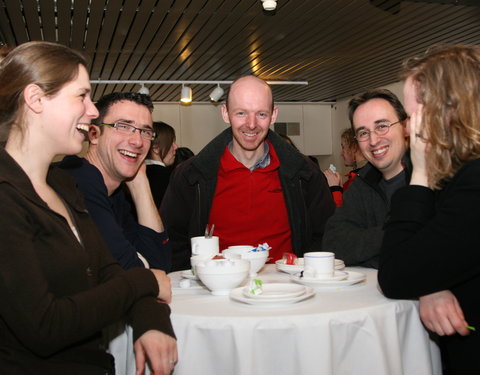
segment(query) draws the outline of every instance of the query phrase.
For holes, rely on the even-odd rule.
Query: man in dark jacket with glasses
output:
[[[343,260],[347,266],[361,266],[378,268],[379,255],[383,234],[383,226],[387,218],[391,197],[398,188],[406,185],[410,176],[404,165],[408,163],[404,158],[407,148],[406,138],[407,134],[405,128],[407,115],[399,99],[391,91],[379,89],[362,93],[351,100],[349,104],[349,118],[360,150],[368,162],[364,167],[360,169],[357,176],[343,196],[343,205],[337,208],[335,213],[327,223],[323,243],[324,249],[335,253],[337,258]]]

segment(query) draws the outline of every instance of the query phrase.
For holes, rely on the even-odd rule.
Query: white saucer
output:
[[[262,293],[256,295],[248,293],[251,287],[247,286],[243,288],[243,295],[247,297],[260,300],[267,299],[292,298],[300,296],[306,292],[306,287],[304,286],[292,283],[267,283],[262,285]]]
[[[307,275],[305,271],[303,273],[303,279],[310,281],[316,281],[320,280],[325,281],[336,281],[343,280],[348,278],[348,272],[342,271],[335,271],[333,276],[332,276],[328,278],[318,278]]]
[[[366,279],[366,275],[360,272],[348,271],[348,278],[341,280],[322,280],[312,279],[300,277],[300,273],[295,274],[291,276],[291,280],[298,283],[311,287],[315,288],[320,287],[339,287],[348,286],[362,282]]]
[[[304,258],[297,258],[297,264],[289,265],[291,264],[285,264],[285,260],[283,259],[278,260],[275,262],[277,270],[291,274],[297,273],[303,271],[304,266],[303,259]]]
[[[304,267],[304,259],[302,258],[297,258],[297,262],[298,264],[291,265],[285,264],[285,260],[281,259],[275,262],[277,270],[291,274],[299,273],[299,272],[303,271]],[[335,259],[335,269],[336,271],[340,271],[345,269],[345,265],[343,260]]]
[[[181,276],[184,278],[195,280],[199,280],[198,276],[194,274],[193,273],[191,269],[187,270],[181,271]]]
[[[313,288],[307,287],[304,294],[295,297],[281,298],[258,299],[254,298],[246,297],[243,293],[244,287],[240,287],[232,290],[229,295],[230,299],[239,302],[252,305],[257,305],[267,307],[274,307],[278,306],[291,304],[299,302],[304,300],[310,298],[316,294]]]

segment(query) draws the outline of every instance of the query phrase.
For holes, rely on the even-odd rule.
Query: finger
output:
[[[444,330],[443,329],[442,325],[436,322],[431,322],[431,326],[432,326],[431,330],[436,333],[440,336],[444,336],[445,334]]]
[[[415,141],[418,140],[422,141],[424,144],[427,140],[426,135],[424,130],[422,121],[423,115],[423,105],[418,105],[417,110],[414,114],[414,120],[415,118],[414,125],[413,134],[415,137]]]
[[[470,332],[467,328],[468,324],[465,319],[463,312],[457,299],[455,298],[454,302],[455,320],[452,324],[454,327],[457,333],[464,336],[469,334]]]
[[[142,375],[144,371],[145,367],[145,356],[143,350],[140,345],[135,345],[135,360],[136,366],[137,372],[136,370],[136,375]]]
[[[417,122],[416,112],[415,112],[411,114],[409,123],[410,133],[410,141],[413,142],[415,141],[416,128]]]

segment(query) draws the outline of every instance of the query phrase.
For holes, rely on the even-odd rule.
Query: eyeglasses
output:
[[[98,125],[103,126],[107,126],[115,128],[118,132],[126,134],[131,134],[135,133],[136,130],[138,130],[142,138],[143,138],[150,141],[155,139],[156,135],[156,134],[152,129],[148,129],[138,128],[134,126],[127,123],[121,122],[118,122],[114,123],[110,123],[112,124],[104,123]]]
[[[394,125],[402,122],[402,120],[400,120],[393,123],[386,122],[378,123],[373,130],[377,136],[382,136],[388,133],[390,128]],[[356,132],[355,137],[357,141],[361,142],[366,141],[370,139],[371,131],[366,129],[361,129]]]

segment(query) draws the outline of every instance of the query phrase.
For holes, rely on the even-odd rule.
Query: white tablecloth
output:
[[[228,296],[213,296],[205,289],[174,289],[171,317],[178,341],[179,361],[174,371],[174,375],[233,374],[244,375],[311,375],[376,375],[441,375],[440,355],[436,344],[431,341],[420,321],[416,302],[412,301],[387,299],[379,292],[375,269],[351,268],[367,274],[367,281],[359,285],[329,289],[318,289],[314,298],[294,304],[277,307],[253,306],[230,300]],[[276,271],[275,265],[267,265],[259,276],[264,282],[272,281],[287,282],[290,275]],[[180,272],[170,274],[173,286],[178,286]],[[126,373],[134,374],[134,367]]]

